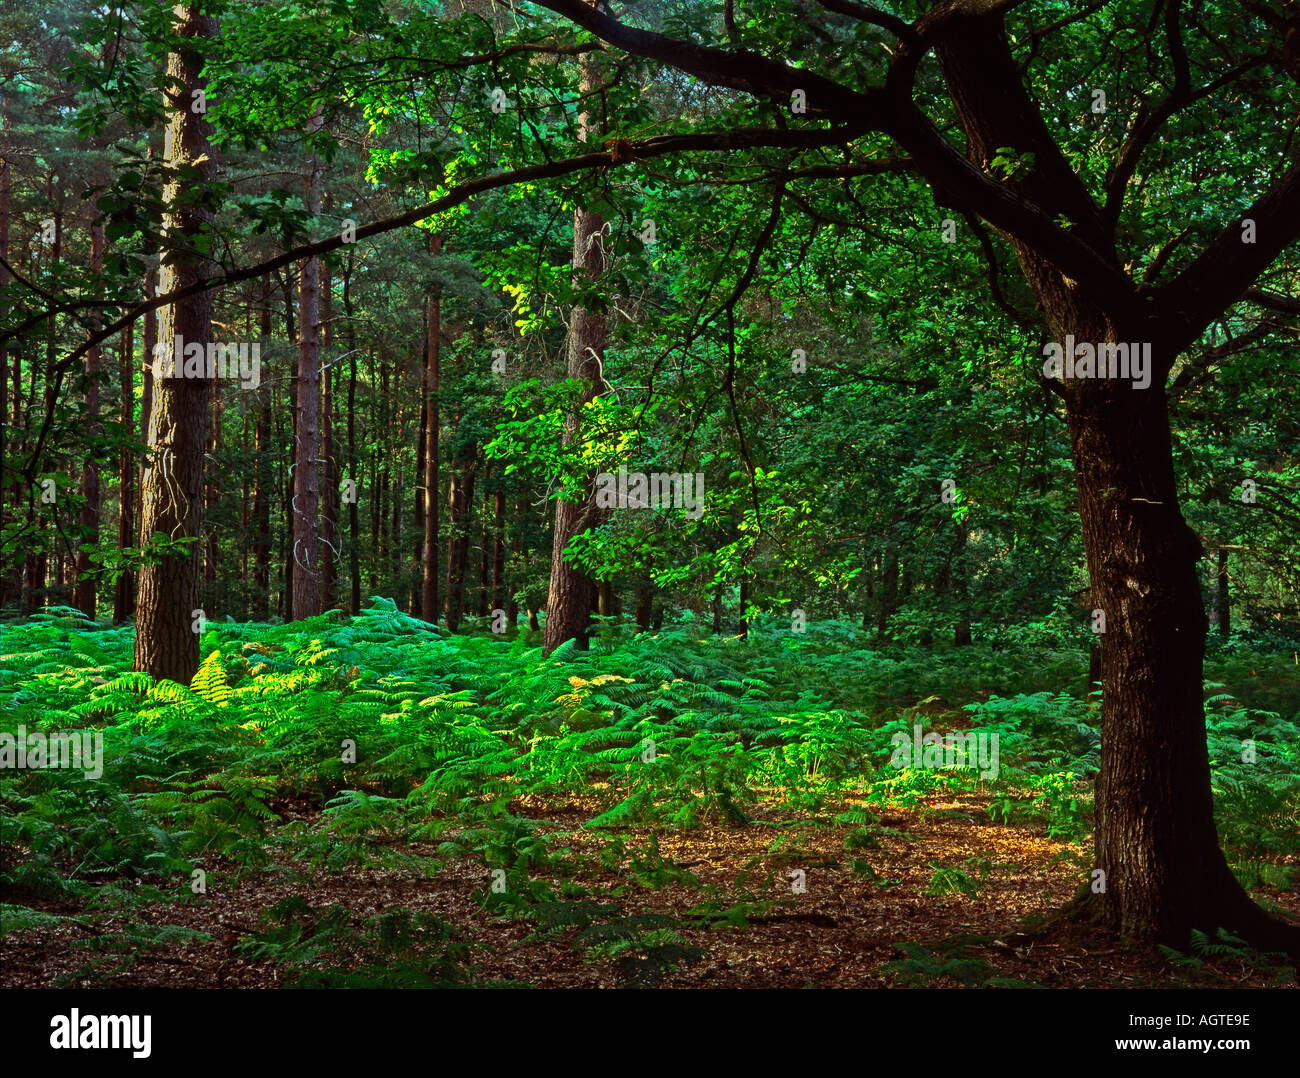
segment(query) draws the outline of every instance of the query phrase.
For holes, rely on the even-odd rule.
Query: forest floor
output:
[[[935,986],[1148,987],[1297,987],[1277,966],[1232,957],[1173,966],[1162,954],[1126,949],[1110,936],[1082,926],[1059,928],[1033,938],[1022,935],[1026,920],[1058,909],[1077,891],[1078,872],[1071,865],[1088,861],[1086,847],[1063,845],[1024,828],[987,823],[986,798],[940,796],[883,818],[885,837],[868,853],[875,879],[854,870],[844,844],[852,826],[812,826],[774,802],[756,808],[750,824],[653,833],[663,864],[688,872],[688,879],[658,887],[627,886],[626,864],[606,869],[594,855],[603,838],[581,829],[597,805],[518,806],[549,821],[539,832],[594,874],[584,879],[594,897],[630,912],[668,914],[681,936],[705,952],[694,964],[650,974],[647,984],[684,988],[871,988],[913,983]],[[475,897],[483,882],[483,866],[468,859],[445,864],[433,879],[381,866],[317,873],[305,882],[296,866],[284,861],[189,901],[146,903],[131,911],[142,924],[184,926],[212,936],[211,942],[187,940],[143,950],[120,972],[99,971],[115,987],[263,988],[284,986],[286,976],[274,961],[252,961],[232,951],[236,944],[262,929],[261,911],[296,894],[318,909],[341,903],[361,918],[395,908],[430,914],[456,925],[474,947],[475,980],[544,988],[611,988],[629,985],[627,972],[608,962],[592,962],[563,938],[533,940],[532,923],[494,915]],[[84,966],[86,955],[70,945],[101,931],[65,922],[6,942],[0,987],[44,987]],[[709,885],[756,910],[740,924],[683,927],[681,922],[705,897]],[[1300,921],[1300,891],[1270,892],[1265,901]],[[956,883],[944,894],[935,893],[936,868],[957,868]],[[984,883],[970,873],[972,859],[989,861]],[[795,895],[789,872],[804,870],[806,890]],[[314,824],[313,813],[288,811],[285,817]],[[909,958],[894,947],[898,943],[918,945]],[[215,874],[235,873],[237,867],[216,862]],[[51,913],[65,912],[58,903],[39,903]],[[433,845],[410,852],[433,856]]]
[[[282,625],[223,623],[203,636],[201,669],[188,687],[131,672],[132,627],[95,625],[64,609],[0,629],[0,732],[62,730],[102,739],[101,767],[0,769],[0,987],[698,987],[702,988],[1296,986],[1296,969],[1230,939],[1194,939],[1191,955],[1129,950],[1096,929],[1036,924],[1069,901],[1091,874],[1092,787],[1101,743],[1096,701],[1063,691],[1087,671],[1087,651],[1033,629],[1024,640],[944,650],[880,644],[837,622],[745,641],[700,636],[690,624],[654,636],[611,633],[588,653],[543,653],[535,639],[443,634],[378,599],[363,614]],[[1261,905],[1300,919],[1300,659],[1269,641],[1225,648],[1207,664],[1206,726],[1219,834],[1230,864]],[[900,759],[895,746],[920,731],[978,731],[1001,748],[994,767]]]

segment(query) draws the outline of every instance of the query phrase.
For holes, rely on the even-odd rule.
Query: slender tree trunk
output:
[[[572,638],[582,650],[588,646],[591,612],[596,596],[596,581],[566,560],[567,546],[576,535],[599,523],[603,512],[596,507],[593,475],[576,503],[562,498],[556,501],[549,591],[546,606],[544,649],[548,653]],[[568,378],[581,380],[585,385],[575,413],[567,417],[562,437],[565,446],[580,438],[579,417],[583,407],[607,386],[603,374],[603,359],[607,333],[605,314],[576,305],[572,311],[568,328],[566,372]],[[599,215],[581,207],[575,211],[572,265],[576,284],[582,284],[600,278],[605,271],[604,222]],[[589,94],[599,82],[599,67],[591,61],[583,61],[579,91]],[[604,119],[585,112],[579,116],[580,139],[587,141],[589,125]]]
[[[136,469],[134,455],[129,445],[123,445],[119,451],[119,484],[118,541],[119,550],[124,550],[133,545],[136,534],[134,496]],[[129,324],[121,332],[119,340],[119,375],[123,436],[126,442],[135,442],[134,389],[134,353],[133,326]],[[128,620],[134,612],[135,580],[133,572],[127,570],[118,579],[115,586],[113,619],[117,624]]]
[[[524,529],[527,518],[527,505],[525,500],[521,498],[515,501],[515,520],[514,533],[510,541],[510,575],[507,591],[506,611],[508,623],[513,630],[518,628],[520,608],[517,598],[521,581],[515,577],[524,573],[525,560],[524,549]]]
[[[207,451],[209,457],[215,455],[221,444],[221,409],[220,380],[215,378],[209,382],[210,436]],[[210,525],[205,528],[203,582],[207,587],[210,595],[217,578],[217,541],[216,528]],[[220,489],[215,482],[215,469],[207,469],[204,497],[205,507],[211,507],[219,501]]]
[[[314,255],[301,261],[299,282],[299,336],[293,496],[293,563],[292,620],[301,620],[321,613],[320,468],[320,258]],[[307,212],[317,219],[320,215],[322,165],[319,157],[312,152],[309,156],[304,199]],[[323,126],[319,110],[308,124],[307,131],[312,134]]]
[[[506,541],[505,534],[505,510],[506,498],[504,486],[498,486],[495,500],[494,531],[493,585],[491,614],[496,610],[504,610],[506,593],[505,572]]]
[[[361,601],[361,581],[359,555],[358,463],[356,439],[356,393],[358,377],[358,352],[350,289],[352,257],[349,253],[343,284],[343,299],[350,356],[347,411],[347,441],[350,493],[348,502],[350,599],[347,613],[353,616],[359,613]]]
[[[49,194],[52,203],[53,243],[51,253],[51,268],[56,277],[61,261],[63,233],[63,195],[56,176],[51,179]],[[44,548],[39,555],[29,557],[30,590],[33,597],[39,599],[39,606],[48,606],[49,593],[48,580],[50,552]],[[48,399],[52,394],[52,374],[56,353],[58,329],[57,313],[51,311],[47,324],[44,382]],[[56,591],[61,590],[63,573],[61,555],[56,548],[53,553],[54,587]],[[37,400],[37,363],[31,363],[32,380],[30,398],[33,403]],[[47,403],[52,408],[55,402],[50,398]],[[55,601],[62,603],[63,599],[60,594]]]
[[[427,320],[426,368],[424,381],[426,428],[427,433],[424,461],[424,545],[425,559],[422,578],[423,606],[424,617],[431,622],[437,622],[439,607],[438,582],[439,524],[440,383],[441,284],[435,283],[428,299]],[[430,239],[430,252],[436,259],[442,251],[442,233],[434,233]]]
[[[9,126],[4,108],[0,106],[0,297],[4,294],[9,278],[8,273],[11,193],[11,171],[5,143]],[[4,343],[0,343],[0,534],[7,522],[5,478],[8,464],[9,386],[8,351]],[[17,573],[17,566],[0,562],[0,610],[4,609],[9,602],[19,597],[21,592],[21,581]],[[8,304],[0,298],[0,325],[5,322]]]
[[[1216,552],[1216,618],[1218,632],[1226,637],[1231,632],[1231,598],[1228,568],[1228,552],[1225,546],[1219,545]]]
[[[896,612],[899,598],[899,582],[900,570],[897,549],[892,547],[886,552],[882,574],[882,582],[880,604],[877,614],[876,629],[877,637],[882,640],[887,633],[888,620]]]
[[[469,539],[469,527],[472,519],[473,493],[476,475],[476,462],[470,461],[462,464],[460,469],[452,468],[450,494],[450,528],[444,620],[448,631],[457,632],[462,620]]]
[[[747,614],[750,596],[750,582],[746,560],[742,558],[742,576],[740,584],[739,607],[739,612],[741,623],[739,636],[741,640],[747,640],[750,626]]]
[[[372,583],[372,588],[377,588],[379,575],[387,576],[389,562],[388,525],[387,507],[389,502],[391,453],[386,445],[380,443],[376,448],[375,468],[379,476],[378,486],[379,494],[374,510],[374,535],[373,550],[377,568],[377,577]],[[389,406],[389,371],[381,362],[380,379],[381,405],[381,438],[390,439],[392,430],[391,410]]]
[[[150,427],[154,390],[153,365],[158,339],[158,319],[156,309],[150,309],[144,316],[141,353],[142,359],[142,383],[140,429],[142,435],[146,435]],[[157,275],[157,267],[152,267],[145,276],[144,291],[146,301],[156,298]],[[140,471],[141,481],[143,477],[144,465]]]
[[[652,613],[655,588],[649,579],[642,578],[638,581],[636,593],[637,599],[635,614],[638,631],[643,632],[649,632],[651,628]]]
[[[958,620],[954,632],[954,646],[968,646],[972,644],[972,633],[970,615],[968,563],[967,559],[968,531],[964,524],[958,523],[957,528],[958,539],[952,575],[954,600],[958,613]]]
[[[427,384],[427,360],[422,360],[421,371],[422,395],[425,399],[420,409],[419,435],[417,441],[416,470],[418,479],[413,500],[414,514],[414,524],[412,544],[413,564],[420,585],[412,587],[410,616],[426,620],[423,608],[423,581],[426,563],[424,546],[425,532],[426,497],[424,493],[425,463],[427,455],[428,421]],[[424,339],[427,347],[427,331]]]
[[[294,498],[296,479],[295,457],[297,450],[298,407],[299,387],[298,382],[299,360],[298,350],[299,338],[295,317],[291,274],[286,273],[281,280],[287,340],[295,347],[292,355],[290,376],[288,384],[289,416],[288,469],[283,472],[283,505],[285,526],[282,534],[281,553],[282,574],[281,617],[286,622],[293,620],[294,569],[293,546],[294,522]],[[277,445],[284,445],[284,440],[277,438]]]
[[[405,594],[411,582],[407,573],[403,547],[405,464],[404,448],[405,440],[405,408],[399,405],[397,410],[396,441],[392,449],[395,462],[392,490],[392,523],[390,549],[391,563],[395,584],[393,598],[399,607],[405,605],[409,597]],[[396,385],[400,378],[395,368],[393,381]]]
[[[171,553],[142,568],[139,587],[134,667],[157,678],[189,683],[199,664],[199,636],[193,629],[198,606],[203,507],[203,452],[207,439],[208,386],[206,379],[168,377],[182,372],[165,368],[157,381],[149,429],[150,458],[142,484],[141,533],[143,544],[159,534],[169,540],[193,539],[181,553]],[[217,36],[217,21],[201,13],[202,5],[194,3],[175,9],[181,50],[168,55],[167,71],[179,89],[170,100],[171,118],[166,132],[164,152],[172,177],[164,193],[166,235],[188,247],[210,226],[214,215],[205,189],[215,176],[215,152],[208,139],[211,128],[203,114],[192,111],[193,89],[204,89],[202,43]],[[173,349],[177,338],[205,348],[211,339],[212,294],[207,290],[160,309],[159,336],[164,350]],[[164,293],[191,285],[212,274],[211,261],[169,249],[164,251],[159,286]]]
[[[482,526],[480,530],[480,566],[478,608],[481,616],[490,617],[489,596],[489,575],[490,555],[489,551],[490,537],[488,522],[488,489],[491,470],[490,463],[485,469],[483,478],[482,519]]]
[[[270,617],[270,559],[272,543],[271,520],[271,475],[274,458],[271,436],[271,405],[272,387],[264,381],[255,390],[256,415],[254,440],[255,456],[252,519],[254,563],[254,589],[253,612],[255,618],[265,621]],[[272,332],[271,288],[269,278],[264,284],[262,303],[259,311],[261,344],[264,349],[269,345]]]
[[[331,278],[328,263],[321,263],[321,342],[325,366],[322,375],[321,435],[322,443],[321,514],[320,518],[321,580],[321,605],[323,610],[332,610],[339,606],[338,590],[339,540],[338,531],[339,503],[339,472],[334,439],[334,386],[337,373],[330,360],[333,344]]]

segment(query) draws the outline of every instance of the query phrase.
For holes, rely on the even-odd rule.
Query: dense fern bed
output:
[[[747,642],[706,636],[689,620],[652,636],[607,626],[588,654],[565,647],[545,658],[535,639],[477,634],[449,636],[379,600],[350,621],[335,614],[289,625],[210,625],[199,672],[187,688],[130,672],[133,629],[100,627],[63,608],[0,630],[0,733],[78,731],[102,734],[102,770],[6,766],[0,773],[0,890],[5,986],[530,985],[861,986],[895,984],[1259,984],[1294,981],[1295,971],[1230,939],[1199,940],[1193,955],[1130,954],[1075,933],[1055,932],[1025,945],[1025,922],[1068,901],[1090,868],[1091,784],[1099,753],[1095,704],[1059,688],[1084,682],[1085,652],[1028,638],[960,649],[880,648],[845,623],[818,623],[802,635],[756,630]],[[1263,904],[1299,913],[1300,677],[1290,653],[1241,640],[1210,659],[1206,718],[1221,833],[1237,874]],[[997,733],[1001,753],[996,778],[971,767],[894,767],[895,735],[923,730]]]

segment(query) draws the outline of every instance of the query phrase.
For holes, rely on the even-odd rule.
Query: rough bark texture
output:
[[[199,664],[199,635],[192,630],[200,589],[204,454],[207,438],[208,382],[202,378],[162,377],[155,382],[148,437],[150,456],[141,487],[141,542],[149,542],[156,533],[172,540],[193,539],[179,556],[172,554],[142,568],[138,593],[134,668],[156,677],[188,684]],[[178,247],[192,241],[213,219],[208,198],[194,198],[191,176],[205,186],[216,173],[206,116],[191,110],[191,90],[204,88],[202,51],[185,48],[168,56],[168,73],[181,88],[170,101],[171,115],[165,137],[164,155],[172,175],[165,191],[165,232]],[[211,338],[212,295],[206,291],[160,309],[158,337],[164,348],[171,348],[176,337],[206,346]],[[166,293],[212,275],[211,262],[174,249],[164,252],[158,287]],[[201,13],[201,5],[191,4],[174,9],[179,37],[200,43],[217,35],[217,21]],[[186,180],[173,170],[186,165]]]

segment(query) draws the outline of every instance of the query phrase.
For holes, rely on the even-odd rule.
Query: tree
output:
[[[1163,61],[1173,73],[1164,99],[1143,103],[1097,200],[1063,152],[1029,90],[1007,30],[1015,0],[941,0],[912,23],[866,5],[820,0],[818,7],[842,16],[867,37],[882,29],[896,40],[882,84],[858,88],[830,62],[834,77],[753,48],[759,35],[747,35],[744,50],[723,50],[634,28],[576,0],[541,0],[544,5],[625,52],[650,58],[713,84],[801,106],[803,115],[841,125],[848,161],[826,172],[846,176],[905,167],[925,179],[941,205],[982,218],[1011,244],[1053,339],[1103,344],[1149,343],[1154,365],[1149,388],[1098,378],[1051,380],[1048,386],[1063,399],[1070,428],[1085,547],[1095,595],[1108,620],[1102,645],[1103,749],[1097,792],[1096,862],[1105,886],[1085,892],[1080,905],[1128,938],[1184,945],[1192,928],[1228,927],[1256,944],[1300,953],[1300,929],[1274,921],[1252,904],[1227,866],[1215,834],[1202,701],[1202,666],[1206,624],[1195,568],[1202,550],[1179,510],[1165,385],[1177,360],[1213,320],[1245,297],[1258,277],[1300,234],[1300,165],[1287,168],[1170,280],[1140,287],[1118,251],[1116,232],[1139,161],[1170,119],[1264,63],[1279,64],[1281,40],[1234,65],[1201,50],[1196,80],[1188,50],[1189,23],[1178,0],[1163,5]],[[964,152],[944,137],[918,101],[942,95],[966,140]],[[861,153],[889,139],[908,156],[904,164]],[[921,63],[932,50],[938,59],[943,88],[921,82]],[[1033,27],[1035,42],[1069,22]],[[1254,222],[1253,242],[1243,242],[1243,219]]]
[[[436,281],[430,290],[427,305],[427,331],[423,388],[426,437],[424,445],[423,476],[424,533],[423,538],[424,564],[422,570],[422,607],[425,620],[436,622],[438,615],[439,481],[441,342],[442,285]],[[436,259],[442,250],[442,233],[436,232],[430,236],[430,254]]]
[[[319,614],[321,610],[320,463],[321,453],[320,284],[321,264],[319,256],[310,256],[301,262],[299,285],[299,339],[292,508],[293,529],[291,553],[292,563],[292,618],[298,620]],[[308,215],[320,217],[322,162],[313,149],[309,154],[304,199]],[[323,127],[323,118],[319,108],[307,126],[309,137]]]
[[[188,684],[199,665],[199,586],[201,577],[204,455],[208,436],[209,381],[203,376],[187,376],[182,356],[171,366],[177,344],[205,350],[211,339],[212,293],[204,288],[161,307],[157,337],[164,360],[154,381],[147,442],[151,454],[141,482],[141,544],[165,544],[160,556],[142,566],[138,590],[134,667],[159,678]],[[207,191],[216,171],[205,98],[204,45],[218,36],[218,21],[202,12],[202,4],[192,3],[175,8],[176,47],[167,61],[169,118],[163,150],[169,179],[164,195],[166,244],[157,288],[164,295],[196,286],[213,274],[205,237],[215,215]]]
[[[569,543],[576,535],[599,522],[593,478],[589,477],[578,501],[561,497],[556,501],[551,561],[550,585],[546,602],[544,646],[549,652],[571,638],[585,648],[597,589],[595,579],[569,561]],[[602,368],[607,333],[605,313],[580,302],[571,311],[566,344],[566,376],[584,383],[575,410],[566,421],[562,439],[566,446],[578,437],[580,409],[607,387]],[[574,210],[572,267],[579,286],[600,278],[605,268],[605,223],[599,214],[580,206]],[[597,94],[601,73],[596,63],[584,58],[579,91],[585,97]],[[590,106],[578,116],[579,139],[585,142],[597,128],[595,109]]]

